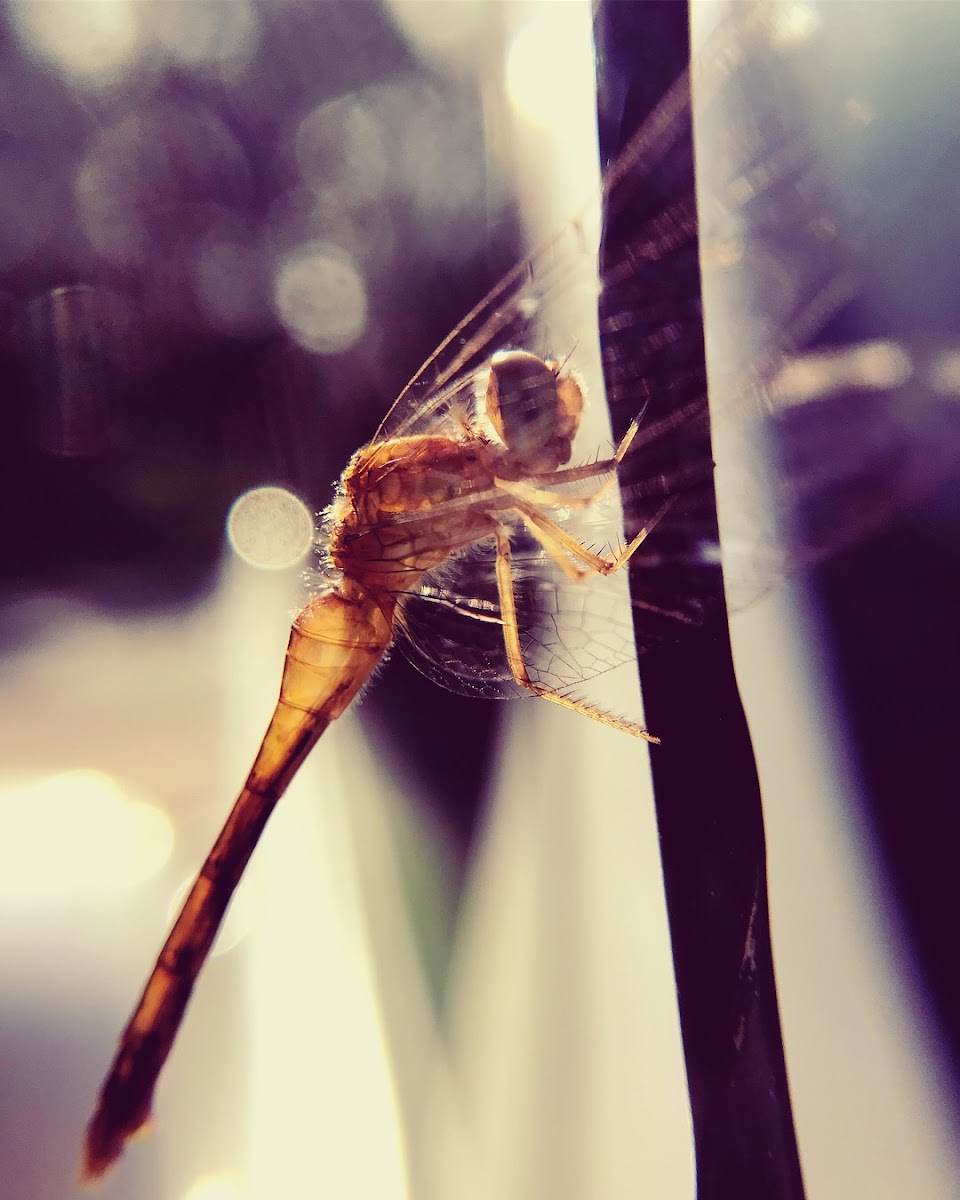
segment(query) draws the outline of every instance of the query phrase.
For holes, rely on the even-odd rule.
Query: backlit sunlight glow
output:
[[[229,1171],[208,1172],[196,1179],[183,1196],[183,1200],[250,1200],[251,1193],[235,1173]]]
[[[259,1019],[251,1024],[251,1127],[256,1131],[250,1177],[256,1200],[295,1195],[370,1196],[383,1200],[405,1200],[408,1196],[402,1122],[392,1072],[363,915],[371,899],[359,896],[349,810],[357,798],[338,769],[337,754],[326,742],[293,783],[257,857],[256,868],[264,898],[263,914],[245,960],[250,964],[250,1006]]]
[[[578,33],[581,19],[577,5],[546,5],[544,13],[525,24],[514,34],[507,53],[506,68],[507,93],[511,104],[520,116],[534,124],[563,130],[568,124],[581,120],[584,112],[593,112],[596,82],[593,46],[589,37],[572,36],[569,27],[573,23]]]
[[[229,543],[236,554],[250,565],[267,570],[280,570],[295,565],[310,551],[314,536],[314,521],[308,508],[296,495],[283,488],[272,486],[252,488],[244,493],[234,503],[227,518],[227,534]]]
[[[69,77],[90,84],[110,83],[123,75],[135,64],[143,49],[143,36],[136,4],[131,0],[84,0],[83,4],[70,0],[15,0],[9,7],[13,25],[22,45],[32,53],[49,61]]]
[[[777,20],[775,30],[776,41],[780,48],[787,50],[808,41],[813,37],[821,23],[821,19],[814,5],[806,0],[794,0],[794,2],[782,5],[776,12]]]
[[[4,831],[0,844],[0,897],[11,902],[39,904],[57,902],[81,892],[92,893],[130,887],[155,875],[171,857],[174,839],[173,826],[166,813],[151,804],[129,798],[119,784],[109,776],[96,770],[77,769],[5,786],[0,791],[0,823]]]
[[[532,5],[533,11],[543,14],[516,27],[507,41],[504,83],[511,118],[510,158],[529,248],[539,244],[576,216],[587,244],[599,241],[600,213],[600,171],[597,122],[595,55],[590,4],[584,3]],[[595,315],[584,325],[583,312],[595,313],[599,284],[591,295],[566,293],[561,300],[566,316],[552,306],[551,323],[554,338],[569,347],[580,339],[584,330],[595,328]],[[582,427],[581,433],[593,437],[597,433]],[[557,346],[553,350],[561,355],[567,352]]]

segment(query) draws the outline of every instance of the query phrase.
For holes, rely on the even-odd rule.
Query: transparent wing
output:
[[[547,246],[517,267],[447,339],[400,397],[377,433],[385,437],[459,425],[484,387],[484,362],[505,344],[566,360],[567,369],[578,370],[582,330],[562,327],[556,316],[572,307],[556,301],[580,290],[594,313],[599,292],[595,244],[586,236],[603,202],[616,221],[618,211],[628,214],[634,235],[604,267],[601,329],[608,396],[612,404],[645,412],[643,427],[620,479],[631,533],[651,520],[669,497],[670,508],[632,562],[634,603],[642,613],[640,649],[652,647],[709,618],[719,564],[706,391],[702,368],[702,319],[697,289],[689,286],[690,271],[699,271],[696,208],[684,166],[689,155],[689,79],[676,82],[604,180],[604,193]],[[634,657],[638,645],[621,593],[606,580],[571,582],[538,547],[517,530],[513,538],[513,570],[521,644],[527,669],[536,681],[555,690],[572,689]],[[401,647],[425,674],[454,690],[493,697],[523,694],[512,678],[505,654],[495,576],[495,551],[492,540],[457,555],[425,578],[419,595],[404,600]],[[602,550],[622,542],[623,516],[616,505],[602,505],[567,525],[585,545]],[[714,49],[713,75],[721,80],[730,63]],[[630,356],[620,350],[630,340]]]
[[[631,232],[603,262],[600,318],[607,400],[622,422],[644,409],[642,430],[619,473],[628,537],[670,498],[670,508],[631,563],[642,650],[714,615],[720,555],[713,495],[711,434],[744,443],[732,492],[742,496],[743,527],[725,525],[724,572],[728,598],[739,608],[795,568],[815,561],[872,527],[956,467],[954,398],[915,383],[915,354],[897,346],[886,371],[867,368],[864,347],[820,357],[796,352],[857,291],[856,242],[844,223],[789,92],[790,48],[773,24],[775,7],[739,8],[700,58],[694,74],[702,95],[700,139],[712,147],[711,188],[694,201],[682,167],[688,155],[689,80],[679,79],[608,173],[603,187],[610,225],[625,221]],[[574,288],[597,289],[595,258],[586,234],[597,208],[588,206],[551,244],[518,266],[450,336],[399,397],[377,436],[417,432],[458,420],[484,385],[486,359],[506,345],[578,364],[577,332],[556,322],[556,298]],[[425,673],[452,688],[488,695],[515,695],[503,648],[491,545],[481,544],[424,578],[422,592],[402,604],[408,654]],[[522,645],[533,677],[548,686],[573,687],[632,655],[632,636],[603,594],[609,582],[571,583],[518,532],[513,557]],[[701,268],[713,337],[728,353],[712,366],[709,407],[701,354],[702,316],[698,288],[689,283]],[[615,508],[594,515],[586,538],[595,548],[618,543],[623,530]],[[768,473],[770,443],[776,464],[775,502],[755,500],[757,482]],[[724,329],[724,313],[751,313],[749,340],[739,335],[744,323]],[[813,518],[800,528],[791,517],[795,501],[812,501]],[[829,118],[849,127],[851,117],[839,105]],[[803,51],[815,58],[815,39]]]
[[[569,578],[517,520],[511,528],[511,570],[521,647],[530,678],[551,690],[583,696],[583,687],[590,681],[635,660],[638,647],[627,590],[610,577]],[[495,570],[496,548],[493,537],[465,549],[425,576],[418,592],[403,598],[399,608],[400,649],[426,676],[454,691],[491,698],[509,698],[530,694],[514,682],[506,654]],[[701,623],[710,614],[703,598],[710,593],[704,582],[719,566],[709,544],[698,562],[673,554],[670,538],[661,536],[661,525],[669,521],[675,538],[683,525],[683,545],[690,546],[690,519],[662,514],[666,494],[674,505],[684,497],[688,514],[709,503],[709,478],[676,473],[659,479],[643,500],[654,532],[630,563],[639,580],[632,603],[643,611],[644,650],[674,639],[684,628]],[[588,509],[571,515],[558,506],[549,513],[588,548],[603,553],[622,546],[622,517],[615,492]],[[567,488],[571,495],[583,494],[580,484]]]
[[[625,420],[648,395],[648,439],[624,465],[622,476],[628,533],[639,519],[634,510],[661,463],[709,470],[714,453],[723,475],[723,559],[727,601],[740,608],[789,573],[808,567],[876,528],[941,485],[960,465],[955,388],[942,386],[943,347],[904,337],[805,350],[841,311],[834,338],[872,326],[873,312],[859,297],[874,294],[883,256],[903,241],[904,227],[943,174],[934,167],[887,186],[883,200],[861,186],[865,163],[886,170],[891,152],[843,71],[824,72],[831,22],[844,16],[830,5],[799,36],[786,6],[767,5],[724,27],[726,71],[701,58],[696,109],[700,254],[710,380],[709,425],[692,308],[697,289],[687,283],[698,267],[674,215],[688,210],[668,195],[663,218],[647,218],[647,228],[668,228],[678,249],[668,264],[642,253],[648,235],[632,233],[637,206],[646,203],[647,185],[628,157],[616,167],[609,228],[626,227],[616,259],[605,263],[601,318],[608,402]],[[709,537],[710,513],[694,495],[677,507],[702,528],[687,557],[695,566]],[[670,521],[658,532],[661,545],[671,542]]]
[[[547,357],[558,352],[544,318],[544,301],[549,297],[584,285],[596,291],[596,259],[584,234],[584,225],[578,221],[572,223],[547,246],[515,267],[439,347],[402,392],[377,430],[375,440],[427,432],[462,431],[464,420],[472,415],[478,384],[483,391],[486,375],[485,366],[498,349],[519,347]],[[599,201],[593,202],[594,213],[599,212]]]
[[[530,537],[518,528],[512,532],[512,570],[521,647],[525,664],[533,681],[561,694],[576,691],[590,680],[632,661],[635,656],[633,629],[621,590],[609,587],[609,580],[574,582],[565,577]],[[401,605],[399,647],[412,663],[433,681],[462,694],[500,699],[531,694],[514,682],[506,654],[494,569],[496,550],[492,539],[474,546],[439,570],[430,573],[421,590]]]
[[[469,405],[475,385],[471,382],[498,349],[512,346],[564,361],[575,358],[581,328],[558,329],[556,298],[580,291],[595,303],[599,290],[594,232],[599,228],[601,212],[609,192],[635,189],[637,180],[642,178],[650,220],[642,241],[618,267],[621,272],[635,274],[634,254],[655,262],[672,258],[679,248],[678,238],[688,243],[696,228],[694,198],[690,193],[664,201],[675,173],[671,167],[671,155],[682,149],[683,133],[690,105],[688,76],[684,74],[670,89],[643,130],[632,141],[617,164],[605,176],[603,191],[584,202],[575,218],[550,241],[513,268],[441,344],[404,389],[377,430],[375,439],[457,427],[464,403]]]

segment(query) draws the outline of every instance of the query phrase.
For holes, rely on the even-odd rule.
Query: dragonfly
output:
[[[628,569],[640,583],[633,597],[654,642],[708,615],[697,580],[719,571],[709,500],[712,478],[706,381],[680,350],[700,318],[669,295],[636,300],[654,271],[697,260],[698,210],[688,184],[672,188],[674,160],[689,154],[690,76],[676,81],[605,176],[601,202],[613,213],[641,205],[640,233],[602,270],[601,331],[608,336],[607,385],[610,401],[634,406],[633,418],[611,454],[574,462],[574,444],[585,406],[597,402],[568,359],[570,343],[547,352],[552,332],[547,301],[584,282],[597,293],[595,257],[586,237],[590,210],[508,274],[456,328],[404,389],[370,442],[351,458],[322,522],[318,588],[292,624],[275,711],[245,784],[179,913],[117,1047],[87,1132],[81,1171],[87,1181],[104,1175],[150,1118],[154,1089],[230,901],[273,809],[320,736],[352,703],[396,640],[428,675],[449,687],[489,696],[535,695],[650,743],[658,740],[639,721],[607,711],[578,694],[577,686],[626,659],[634,632],[601,615],[607,579]],[[843,302],[851,287],[834,230],[823,220],[807,219],[788,298],[769,320],[769,337],[748,349],[717,394],[766,401],[784,356]],[[816,207],[803,183],[814,177],[802,144],[770,138],[762,157],[741,130],[741,153],[726,193],[729,213],[738,212],[731,195],[778,189]],[[708,91],[724,89],[757,54],[772,54],[769,27],[742,16],[701,70]],[[632,523],[623,543],[590,544],[621,491]],[[638,357],[618,353],[618,340],[642,319],[649,330]],[[735,257],[736,238],[715,237],[715,254]],[[562,636],[567,621],[579,622],[574,642]],[[682,532],[684,563],[673,538]]]

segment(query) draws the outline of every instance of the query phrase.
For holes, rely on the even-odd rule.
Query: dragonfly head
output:
[[[565,463],[570,459],[572,441],[576,433],[583,405],[583,396],[579,385],[571,375],[562,374],[557,366],[527,351],[508,350],[498,352],[491,360],[486,395],[486,414],[497,435],[518,462],[528,465],[531,470],[550,470]]]

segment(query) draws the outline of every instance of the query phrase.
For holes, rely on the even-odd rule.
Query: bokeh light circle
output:
[[[339,247],[320,241],[301,246],[284,259],[276,274],[274,288],[274,308],[291,337],[305,348],[319,353],[334,354],[347,350],[361,338],[367,323],[367,296],[364,281],[353,258]]]
[[[227,534],[230,545],[236,554],[250,565],[267,570],[281,570],[295,565],[310,551],[314,536],[314,522],[308,507],[295,495],[282,487],[264,486],[245,491],[234,503],[227,518]]]

